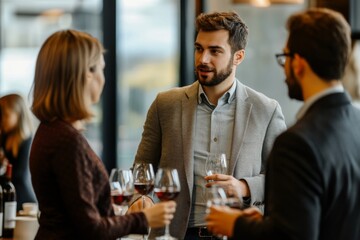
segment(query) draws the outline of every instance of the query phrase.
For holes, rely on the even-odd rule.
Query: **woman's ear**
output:
[[[233,59],[233,63],[234,65],[238,65],[242,62],[245,57],[245,51],[246,50],[242,49],[234,53]]]

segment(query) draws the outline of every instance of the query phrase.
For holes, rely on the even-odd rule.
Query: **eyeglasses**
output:
[[[286,59],[286,57],[292,57],[295,55],[292,53],[281,53],[279,54],[275,54],[276,59],[278,63],[280,66],[284,67]]]

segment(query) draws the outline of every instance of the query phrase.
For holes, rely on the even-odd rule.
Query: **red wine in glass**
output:
[[[179,192],[180,191],[167,191],[155,190],[155,192],[157,196],[160,200],[161,201],[166,201],[173,200],[178,196]]]
[[[133,196],[133,194],[118,194],[116,195],[112,195],[112,197],[114,204],[119,205],[124,205],[129,203]]]
[[[146,195],[150,193],[153,189],[154,188],[154,184],[152,183],[144,183],[138,182],[134,184],[134,186],[136,190],[137,191],[142,195]]]
[[[155,187],[154,191],[158,198],[162,201],[167,201],[175,199],[179,194],[181,188],[180,185],[180,181],[177,169],[167,168],[159,168],[156,174],[155,181]],[[164,235],[160,236],[155,239],[167,240],[171,240],[176,239],[170,235],[169,226],[169,224],[166,224],[165,231]]]

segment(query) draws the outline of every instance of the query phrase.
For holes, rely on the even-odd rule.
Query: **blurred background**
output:
[[[359,10],[359,4],[354,0],[180,0],[0,0],[0,95],[11,93],[20,93],[31,105],[31,88],[37,54],[41,45],[49,35],[58,30],[72,28],[88,32],[102,41],[107,51],[105,55],[106,66],[105,70],[106,82],[101,102],[93,108],[98,115],[88,127],[85,133],[90,143],[103,160],[108,170],[115,166],[127,168],[131,166],[140,140],[147,111],[158,92],[174,87],[191,84],[195,79],[193,65],[193,46],[195,37],[194,22],[197,15],[201,12],[226,11],[230,10],[238,12],[249,28],[249,39],[245,59],[238,69],[237,77],[242,82],[276,100],[281,104],[288,126],[294,122],[296,112],[302,104],[288,99],[283,70],[276,63],[274,54],[282,51],[287,35],[285,23],[290,14],[312,6],[323,6],[332,8],[342,12],[348,19],[357,14],[349,14],[355,9]]]

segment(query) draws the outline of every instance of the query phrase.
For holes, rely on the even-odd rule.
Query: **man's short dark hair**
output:
[[[203,31],[214,31],[223,29],[229,31],[229,42],[231,49],[233,53],[239,50],[245,49],[247,42],[248,28],[240,17],[236,12],[217,12],[208,14],[203,13],[198,16],[196,20],[196,32]]]
[[[287,47],[290,52],[299,54],[301,57],[305,58],[314,72],[320,77],[327,80],[341,79],[350,54],[351,46],[351,32],[349,24],[341,14],[333,10],[322,8],[314,8],[303,12],[292,15],[287,22],[287,28],[289,32]]]

